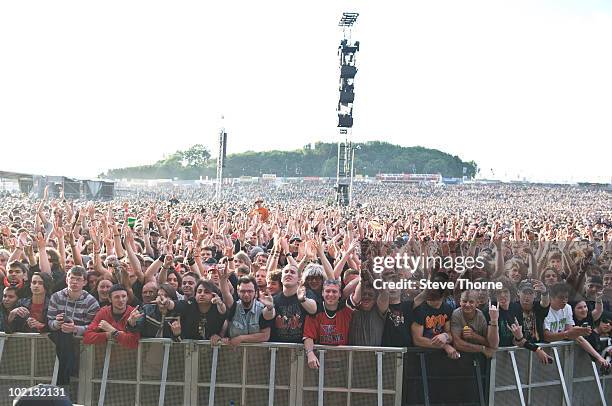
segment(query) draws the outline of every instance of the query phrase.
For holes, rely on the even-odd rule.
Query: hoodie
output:
[[[64,313],[64,320],[73,320],[76,327],[75,335],[79,336],[83,335],[87,327],[92,321],[100,308],[96,299],[86,291],[82,291],[79,297],[76,301],[72,301],[68,294],[68,288],[64,288],[51,296],[47,313],[48,324],[51,331],[56,331],[60,329],[60,323],[56,320],[56,316],[61,313]]]

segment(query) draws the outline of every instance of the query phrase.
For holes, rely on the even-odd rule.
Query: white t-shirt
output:
[[[566,330],[566,326],[574,326],[574,322],[573,318],[572,309],[570,305],[566,304],[564,308],[559,310],[555,310],[550,306],[548,314],[544,320],[544,329],[549,331],[553,333],[557,333],[562,332]]]

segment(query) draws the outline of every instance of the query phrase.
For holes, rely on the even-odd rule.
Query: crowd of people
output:
[[[450,186],[355,183],[353,194],[355,204],[345,209],[334,205],[334,191],[317,183],[245,184],[224,185],[222,202],[215,201],[213,187],[130,193],[108,202],[71,201],[59,196],[36,199],[23,196],[0,197],[0,271],[4,286],[0,315],[0,331],[48,334],[55,345],[59,362],[58,385],[67,385],[75,372],[74,336],[82,336],[84,344],[104,344],[110,339],[127,348],[137,348],[141,337],[208,340],[214,345],[238,346],[242,343],[275,342],[303,343],[309,368],[320,367],[315,344],[430,348],[443,351],[453,360],[465,353],[480,353],[489,359],[500,346],[520,346],[532,351],[543,364],[552,363],[552,357],[537,344],[572,339],[598,363],[602,374],[609,372],[611,350],[601,338],[609,337],[612,329],[612,199],[609,191],[576,187],[509,185],[460,185]],[[373,269],[377,257],[392,257],[398,254],[455,259],[469,257],[482,259],[471,266],[450,267],[423,262],[412,269],[386,265],[381,273]],[[429,280],[434,288],[410,290],[398,282],[376,290],[376,281]],[[448,281],[499,282],[501,288],[463,290]]]

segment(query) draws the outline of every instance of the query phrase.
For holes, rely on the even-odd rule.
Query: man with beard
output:
[[[305,286],[301,284],[297,265],[293,264],[288,264],[283,268],[281,281],[283,285],[282,292],[274,296],[273,303],[267,303],[263,313],[266,320],[274,320],[271,337],[271,341],[276,342],[302,343],[305,319],[307,314],[315,315],[318,307],[313,294],[309,291],[307,294]]]
[[[354,293],[347,299],[346,304],[340,303],[341,293],[341,284],[339,280],[331,279],[326,279],[323,284],[323,311],[318,313],[314,316],[308,316],[305,323],[303,340],[309,367],[313,369],[319,369],[319,360],[313,351],[315,343],[325,345],[347,345],[349,336],[349,328],[355,305],[360,303],[361,299],[361,279],[358,283]]]
[[[239,300],[233,303],[228,313],[228,318],[225,328],[226,336],[222,341],[233,346],[237,346],[241,343],[256,343],[268,341],[270,337],[271,321],[265,320],[262,313],[265,305],[273,306],[273,298],[269,295],[265,295],[262,302],[256,299],[257,295],[257,286],[253,277],[241,277],[238,281],[237,289]]]
[[[104,344],[111,339],[128,348],[137,348],[140,337],[140,333],[128,331],[127,327],[128,319],[132,313],[137,313],[138,310],[128,305],[128,295],[127,290],[123,285],[115,284],[111,288],[109,293],[111,304],[100,309],[92,322],[84,333],[83,344]]]

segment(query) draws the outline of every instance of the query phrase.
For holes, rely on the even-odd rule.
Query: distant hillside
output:
[[[355,174],[374,176],[379,173],[440,173],[446,177],[463,177],[463,168],[466,167],[466,176],[473,177],[478,169],[475,161],[465,162],[458,157],[437,150],[420,147],[404,147],[384,142],[371,141],[357,144],[361,148],[355,151]],[[275,174],[280,177],[290,176],[335,176],[337,163],[337,143],[321,143],[291,151],[282,151],[248,152],[228,155],[223,177],[258,176],[264,173]],[[178,151],[167,158],[150,165],[115,169],[110,170],[100,176],[110,178],[138,178],[149,179],[164,178],[197,179],[201,176],[215,177],[216,173],[216,159],[212,159],[208,150],[200,144],[185,151]]]

